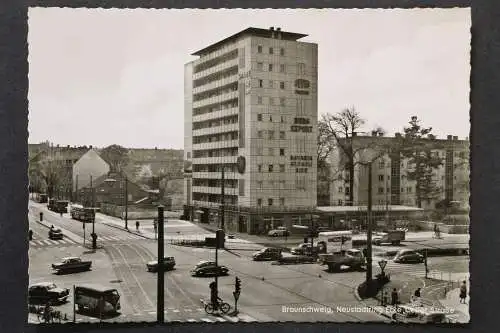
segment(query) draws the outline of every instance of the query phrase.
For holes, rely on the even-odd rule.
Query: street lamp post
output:
[[[368,288],[371,292],[372,284],[372,225],[372,162],[368,162],[368,193],[367,216],[367,256],[366,283]]]

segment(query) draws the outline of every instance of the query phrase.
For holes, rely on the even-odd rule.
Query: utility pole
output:
[[[164,321],[164,264],[163,266],[164,258],[164,208],[161,204],[158,208],[158,234],[157,251],[158,255],[157,284],[157,322],[163,325]]]
[[[128,229],[128,180],[126,174],[125,176],[125,229],[129,230]]]
[[[221,199],[220,218],[220,229],[225,230],[225,225],[224,217],[225,219],[224,212],[224,207],[225,187],[225,182],[224,165],[222,165],[222,173],[221,180],[222,178],[221,189]]]
[[[75,188],[75,202],[78,202],[79,197],[78,194],[78,175],[76,175]]]
[[[367,216],[367,255],[366,262],[367,260],[366,279],[366,283],[369,291],[371,292],[372,284],[372,161],[368,165],[368,193]]]

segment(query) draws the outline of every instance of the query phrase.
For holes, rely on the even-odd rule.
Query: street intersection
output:
[[[182,237],[201,238],[212,234],[186,221],[169,220],[165,229],[165,256],[173,256],[176,261],[175,270],[165,272],[165,321],[206,322],[292,321],[303,322],[330,321],[335,322],[389,321],[388,319],[374,312],[343,311],[338,309],[358,307],[362,305],[355,296],[355,289],[364,279],[366,273],[347,271],[329,274],[325,267],[317,264],[277,265],[270,262],[253,262],[250,257],[253,251],[260,249],[261,245],[241,239],[228,240],[228,251],[219,250],[218,257],[219,263],[229,268],[229,276],[219,277],[219,296],[234,307],[233,291],[236,276],[242,280],[242,291],[238,302],[239,316],[212,316],[207,314],[201,301],[209,298],[209,283],[214,280],[210,278],[191,277],[190,270],[201,260],[215,260],[215,249],[184,247],[171,244],[171,240]],[[54,281],[59,287],[69,288],[78,283],[97,283],[117,289],[121,296],[120,300],[122,307],[120,316],[105,321],[154,321],[156,317],[157,274],[146,271],[146,263],[157,258],[157,242],[151,235],[152,223],[143,222],[139,233],[135,232],[134,221],[129,221],[129,231],[124,230],[122,220],[99,214],[96,218],[95,231],[98,236],[98,248],[94,251],[90,250],[92,225],[88,222],[83,230],[83,223],[71,219],[69,214],[60,215],[47,210],[45,205],[30,202],[29,224],[34,233],[33,239],[30,243],[30,284],[42,281]],[[77,256],[93,261],[92,271],[67,275],[53,275],[50,271],[50,264],[66,256]],[[445,274],[461,274],[468,271],[468,260],[462,257],[446,258],[429,258],[429,267],[435,271],[441,271]],[[406,265],[389,262],[385,270],[395,276],[407,276],[408,281],[418,281],[407,284],[410,289],[420,284],[425,273],[423,265]],[[50,225],[61,229],[66,237],[61,241],[49,241],[47,235]],[[58,307],[71,321],[73,317],[72,299],[68,303]],[[75,318],[77,322],[99,320],[77,314]],[[43,222],[39,221],[39,212],[44,212]]]

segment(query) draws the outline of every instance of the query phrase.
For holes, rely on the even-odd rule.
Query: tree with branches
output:
[[[126,148],[119,145],[114,144],[100,150],[100,154],[103,159],[110,164],[110,172],[121,172],[125,166],[129,163],[129,150]]]
[[[409,167],[407,173],[408,179],[416,182],[416,203],[419,208],[423,207],[421,202],[425,201],[429,203],[438,196],[441,191],[434,177],[434,171],[440,167],[443,163],[441,158],[432,152],[436,147],[435,142],[436,138],[432,133],[432,127],[423,127],[420,122],[417,116],[412,116],[409,122],[410,127],[404,127],[404,135],[400,137],[399,147],[402,157],[407,158]]]
[[[339,172],[346,170],[348,174],[348,178],[343,180],[349,185],[349,198],[347,205],[352,206],[354,203],[354,178],[355,166],[362,162],[358,161],[359,154],[367,150],[373,150],[378,151],[372,159],[374,160],[386,152],[377,140],[367,140],[362,144],[354,142],[356,136],[360,133],[365,121],[353,106],[335,114],[323,114],[318,126],[319,130],[319,141],[322,147],[318,147],[318,161],[324,156],[328,156],[334,149],[338,149],[342,157],[342,161],[339,166]],[[386,133],[380,126],[372,131],[373,136],[382,136]]]

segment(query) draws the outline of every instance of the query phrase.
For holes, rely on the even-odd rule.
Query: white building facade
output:
[[[185,65],[185,159],[192,163],[192,174],[185,179],[185,202],[192,212],[198,211],[201,219],[208,223],[212,215],[217,222],[216,213],[222,203],[221,186],[222,169],[224,168],[224,200],[226,229],[252,233],[261,233],[278,226],[294,224],[309,218],[316,205],[317,178],[316,165],[317,129],[317,44],[296,41],[306,35],[273,29],[249,28],[195,53],[200,58]]]

